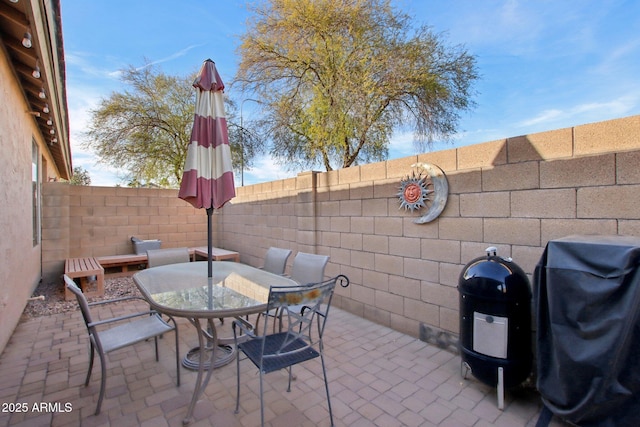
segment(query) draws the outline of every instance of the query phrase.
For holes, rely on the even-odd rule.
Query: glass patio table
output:
[[[267,300],[270,286],[289,286],[297,284],[288,278],[237,262],[217,261],[213,262],[212,277],[208,278],[207,261],[194,262],[165,265],[140,271],[132,277],[143,296],[156,311],[173,316],[187,318],[197,331],[199,346],[189,351],[183,362],[184,366],[198,371],[194,392],[183,425],[191,422],[195,405],[209,382],[213,369],[232,360],[236,355],[236,349],[232,347],[233,338],[220,338],[216,332],[215,319],[244,316],[261,312],[267,309]],[[218,353],[223,353],[223,358],[218,357]]]

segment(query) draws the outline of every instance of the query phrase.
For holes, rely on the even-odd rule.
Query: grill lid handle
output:
[[[491,256],[491,252],[493,252],[493,256],[496,256],[497,254],[497,247],[493,246],[491,246],[485,249],[487,256]]]

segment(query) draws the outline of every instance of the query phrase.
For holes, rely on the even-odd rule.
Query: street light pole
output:
[[[244,135],[245,131],[243,125],[243,106],[246,101],[252,101],[260,104],[261,102],[255,99],[247,98],[241,101],[240,113],[241,142],[241,186],[244,186]]]

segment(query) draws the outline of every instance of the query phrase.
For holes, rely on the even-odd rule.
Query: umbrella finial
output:
[[[221,79],[215,66],[215,62],[210,59],[204,61],[199,73],[194,81],[193,86],[203,91],[224,91],[224,84]]]

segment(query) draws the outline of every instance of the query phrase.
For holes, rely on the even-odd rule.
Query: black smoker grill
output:
[[[531,329],[531,290],[528,278],[521,268],[510,260],[497,256],[495,247],[488,247],[486,256],[474,259],[465,266],[459,278],[460,308],[460,349],[462,361],[462,373],[465,378],[469,371],[480,381],[492,387],[497,387],[498,405],[499,409],[504,409],[504,388],[515,387],[527,379],[532,370]]]

